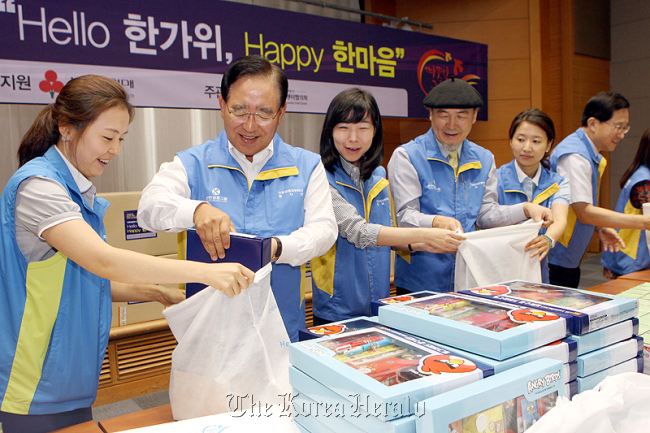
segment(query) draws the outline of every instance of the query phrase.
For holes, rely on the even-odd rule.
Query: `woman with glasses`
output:
[[[642,204],[650,202],[650,128],[642,135],[636,155],[632,163],[620,180],[621,192],[615,210],[621,213],[629,215],[639,215],[643,214]],[[626,274],[650,268],[650,257],[645,230],[633,229],[620,229],[619,234],[626,246],[617,252],[604,251],[602,255],[603,275],[610,279]]]

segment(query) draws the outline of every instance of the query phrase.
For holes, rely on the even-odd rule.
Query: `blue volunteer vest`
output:
[[[16,193],[20,183],[28,177],[38,175],[53,179],[65,186],[73,201],[79,205],[84,220],[105,240],[103,217],[109,203],[101,198],[95,198],[93,210],[84,200],[64,161],[53,147],[42,157],[36,158],[21,167],[9,180],[0,199],[0,243],[2,250],[0,269],[2,277],[0,293],[0,396],[0,411],[25,415],[53,414],[91,406],[96,397],[100,371],[106,350],[111,322],[111,299],[110,282],[87,271],[59,252],[45,261],[29,263],[17,246],[15,228],[15,207]]]
[[[420,199],[420,211],[425,214],[440,215],[456,218],[461,224],[465,232],[476,231],[476,221],[482,203],[487,178],[494,158],[491,152],[467,140],[463,142],[457,177],[447,160],[440,151],[431,128],[427,133],[403,145],[413,166],[417,171],[422,191]],[[443,292],[454,291],[454,282],[455,254],[435,254],[427,252],[397,253],[395,265],[395,286],[411,291],[428,290]]]
[[[273,141],[274,153],[250,185],[240,165],[229,152],[227,135],[224,130],[217,138],[178,153],[187,173],[192,199],[206,201],[228,214],[237,232],[265,237],[288,235],[304,225],[304,197],[312,172],[320,161],[320,155],[285,144],[276,133]],[[274,263],[271,278],[271,285],[286,328],[291,341],[297,341],[299,329],[305,328],[304,282],[305,266],[299,267]]]
[[[619,229],[619,234],[626,244],[625,248],[616,253],[612,253],[607,251],[603,251],[601,261],[602,265],[616,273],[622,275],[646,269],[650,267],[650,255],[648,249],[645,230],[633,229]],[[626,183],[620,194],[615,210],[617,212],[634,215],[642,215],[642,209],[636,209],[629,200],[631,189],[638,183],[643,181],[650,180],[650,169],[646,166],[642,164],[634,173]]]
[[[390,247],[371,247],[360,249],[339,234],[336,243],[325,255],[311,260],[313,295],[313,309],[315,316],[332,321],[342,320],[360,316],[371,316],[370,301],[390,296]],[[327,172],[329,184],[336,189],[346,201],[355,207],[360,216],[364,216],[367,222],[387,226],[391,226],[390,203],[388,182],[385,178],[386,173],[384,167],[378,167],[364,184],[364,196],[338,162],[333,173]]]
[[[596,226],[581,223],[570,206],[567,220],[567,226],[563,235],[556,244],[555,248],[549,251],[549,263],[555,265],[567,268],[578,268],[585,253]],[[606,165],[606,160],[599,155],[595,153],[583,129],[579,127],[575,132],[564,139],[553,151],[550,158],[551,170],[556,172],[558,160],[565,155],[577,153],[592,163],[592,204],[597,207],[599,182]]]
[[[504,165],[497,169],[498,181],[498,196],[499,204],[504,205],[513,205],[525,202],[532,202],[550,209],[553,195],[560,190],[560,184],[564,179],[556,173],[550,171],[542,166],[538,184],[533,191],[533,197],[528,197],[521,184],[518,178],[515,165],[517,161],[513,160],[509,163]],[[541,263],[542,280],[545,284],[549,282],[549,272],[547,262],[547,256]],[[547,229],[541,229],[539,233],[545,233]]]

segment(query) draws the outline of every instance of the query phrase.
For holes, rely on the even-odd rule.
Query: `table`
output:
[[[152,408],[133,413],[120,416],[98,422],[103,432],[108,433],[118,432],[131,429],[146,427],[172,422],[174,421],[170,404]],[[85,433],[80,430],[79,433]],[[76,432],[68,432],[71,433],[78,433]]]
[[[623,279],[640,280],[643,282],[650,282],[650,269],[646,269],[648,270],[643,270],[620,276],[619,279]]]
[[[65,428],[57,430],[51,433],[103,433],[99,426],[93,421],[89,421],[87,422],[75,425]]]
[[[608,281],[595,286],[593,286],[585,290],[615,295],[616,295],[646,282],[648,281],[643,280],[631,279],[627,279],[620,277],[617,279]]]

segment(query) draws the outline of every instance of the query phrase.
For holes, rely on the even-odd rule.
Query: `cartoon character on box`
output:
[[[529,401],[523,397],[519,397],[519,403],[521,411],[521,417],[524,431],[531,427],[539,418],[538,408],[537,405],[537,401]]]
[[[508,313],[512,319],[517,322],[523,323],[527,322],[548,321],[558,320],[559,316],[553,313],[539,310],[531,309],[520,309],[518,310],[513,310]]]
[[[460,373],[464,373],[473,371],[478,367],[472,361],[453,355],[431,355],[421,359],[420,362],[419,370],[425,374]]]
[[[325,325],[313,327],[309,328],[309,332],[315,335],[325,336],[326,335],[334,335],[342,333],[346,330],[346,325],[342,324],[328,324],[330,325]]]
[[[405,295],[403,296],[398,296],[387,298],[382,299],[379,301],[385,304],[390,304],[401,303],[416,299],[414,296]]]
[[[501,404],[463,419],[462,428],[462,433],[504,433],[504,425],[503,408]]]

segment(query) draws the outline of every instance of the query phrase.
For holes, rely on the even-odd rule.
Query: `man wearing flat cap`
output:
[[[388,173],[397,213],[397,222],[400,227],[434,227],[467,232],[474,231],[478,228],[490,228],[515,224],[532,217],[537,221],[545,220],[544,227],[552,223],[551,210],[531,203],[503,206],[498,204],[496,166],[491,152],[466,139],[476,121],[479,108],[483,105],[482,98],[472,85],[461,79],[451,78],[434,87],[424,99],[424,105],[428,108],[431,127],[428,132],[397,148],[393,153],[388,166]],[[400,293],[423,290],[446,292],[454,290],[455,255],[414,252],[408,257],[397,255],[395,265],[395,285]]]

